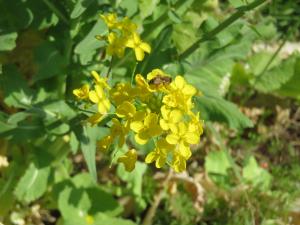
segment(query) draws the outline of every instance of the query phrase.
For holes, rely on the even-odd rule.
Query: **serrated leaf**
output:
[[[159,0],[139,0],[138,3],[139,1],[139,6],[141,18],[143,19],[151,15],[152,15],[152,14],[156,7],[159,2]]]
[[[255,88],[263,92],[269,92],[280,89],[281,86],[286,83],[291,79],[294,74],[294,68],[296,60],[295,57],[291,57],[286,60],[285,60],[279,65],[267,71],[254,80],[253,84]]]
[[[201,112],[202,118],[205,120],[223,122],[227,123],[231,129],[232,128],[238,130],[253,126],[253,125],[252,121],[241,112],[236,105],[222,98],[214,96],[210,96],[208,95],[206,96],[198,97],[196,100],[196,105],[197,109]]]
[[[48,166],[42,168],[38,168],[35,163],[31,163],[27,169],[25,173],[18,183],[15,190],[15,194],[18,200],[20,201],[24,201],[28,203],[33,201],[40,197],[44,194],[47,189],[48,180],[50,175],[51,170],[52,169]]]
[[[194,43],[197,39],[196,33],[197,33],[195,28],[193,27],[192,23],[180,23],[180,24],[176,24],[172,27],[174,27],[174,30],[172,34],[172,40],[173,40],[178,51],[180,53],[187,49],[187,48],[191,46],[191,43]],[[179,23],[181,21],[177,22]]]

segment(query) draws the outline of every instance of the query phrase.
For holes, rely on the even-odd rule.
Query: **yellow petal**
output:
[[[182,89],[185,85],[186,83],[183,77],[181,76],[176,76],[175,81],[176,86],[178,89]]]
[[[94,103],[98,103],[100,99],[99,98],[96,92],[97,91],[92,90],[94,91],[90,91],[89,93],[89,97],[90,101],[92,101]]]
[[[157,155],[155,151],[152,151],[148,154],[147,155],[145,159],[145,161],[148,165],[149,164],[155,161],[157,157]]]
[[[100,75],[95,71],[91,71],[91,73],[96,82],[100,82],[101,78],[100,80]]]
[[[100,113],[97,113],[91,116],[87,119],[87,123],[88,121],[92,126],[98,124],[104,117],[105,116]]]
[[[182,114],[180,110],[173,110],[172,112],[171,110],[170,117],[171,121],[174,123],[178,123],[182,118]]]
[[[157,168],[161,168],[165,165],[166,159],[166,157],[161,155],[157,158],[157,159],[155,164]]]
[[[147,143],[148,142],[148,138],[144,138],[146,137],[140,133],[139,133],[135,135],[135,140],[138,144],[143,145]]]
[[[193,86],[188,84],[182,89],[184,90],[182,90],[185,95],[192,96],[196,94],[197,93],[197,89]]]
[[[139,46],[142,50],[148,53],[152,52],[151,51],[151,48],[149,44],[145,42],[142,42]]]
[[[132,39],[128,39],[126,43],[126,46],[130,48],[134,48],[135,47],[134,40]]]
[[[160,119],[160,125],[163,130],[168,130],[169,129],[169,125],[168,125],[167,121],[163,120],[165,119]]]
[[[199,137],[196,133],[188,132],[184,137],[184,139],[187,143],[192,144],[197,144],[199,141]]]
[[[180,137],[175,134],[170,134],[166,136],[166,141],[170,144],[177,144],[179,142],[180,138]]]
[[[145,55],[143,50],[139,47],[135,47],[137,48],[134,48],[135,54],[137,61],[142,61],[144,59],[144,55]]]
[[[141,131],[142,130],[144,126],[143,122],[139,121],[135,121],[130,123],[130,127],[133,131],[137,133]]]
[[[170,110],[164,105],[161,107],[161,112],[162,116],[164,119],[168,119],[169,117]]]

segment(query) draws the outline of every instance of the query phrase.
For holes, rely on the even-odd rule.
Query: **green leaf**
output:
[[[27,202],[28,203],[33,201],[37,199],[43,195],[46,191],[47,190],[48,180],[51,172],[51,168],[48,166],[40,168],[34,163],[31,163],[25,172],[25,173],[18,183],[15,190],[15,194],[18,200]]]
[[[17,34],[16,32],[13,32],[11,33],[0,35],[0,51],[9,51],[15,48],[16,44]]]
[[[272,91],[280,89],[281,86],[286,83],[291,79],[294,74],[294,70],[296,59],[295,57],[291,57],[286,60],[285,60],[279,65],[269,70],[262,74],[254,80],[254,87],[259,90],[263,92],[272,92]]]
[[[141,197],[142,195],[142,184],[143,176],[146,171],[147,167],[145,163],[137,162],[136,163],[136,168],[131,172],[127,172],[125,169],[123,165],[119,165],[117,171],[118,176],[122,179],[122,180],[127,182],[127,188],[132,191],[133,195]]]
[[[81,0],[77,1],[75,5],[73,11],[72,9],[71,16],[70,14],[71,19],[75,19],[81,15],[91,4],[92,2],[93,4],[94,0]]]
[[[32,103],[32,95],[33,93],[29,88],[25,80],[14,65],[7,65],[3,66],[3,72],[0,76],[0,86],[2,91],[3,89],[4,98],[4,102],[9,106],[11,106],[21,108],[25,108],[31,105]]]
[[[255,54],[250,57],[248,61],[249,63],[250,71],[255,75],[253,76],[261,75],[261,74],[264,70],[266,66],[272,57],[273,55],[273,53],[267,52],[260,52],[256,54]],[[269,70],[276,66],[277,65],[279,65],[281,60],[280,59],[279,57],[275,57],[275,58],[271,64],[268,67]]]
[[[65,180],[55,185],[53,193],[56,200],[57,200],[59,209],[62,215],[65,220],[70,220],[70,218],[75,218],[79,216],[83,218],[85,217],[82,215],[95,215],[100,212],[102,212],[109,216],[115,216],[119,215],[122,210],[117,201],[113,197],[113,196],[99,188],[94,182],[91,178],[89,174],[83,173],[78,175],[71,179]]]
[[[287,82],[283,84],[277,92],[281,95],[295,98],[300,100],[300,62],[300,58],[298,57],[295,63],[294,72],[294,74],[291,79]]]
[[[179,23],[181,24],[176,24],[172,27],[174,27],[174,30],[172,34],[172,40],[173,40],[178,51],[180,53],[187,49],[187,48],[191,46],[191,43],[194,43],[197,39],[196,31],[192,24],[193,23]]]
[[[268,171],[258,166],[256,159],[252,156],[251,156],[243,169],[243,177],[245,180],[245,181],[250,183],[254,185],[253,186],[257,187],[262,190],[267,190],[270,186],[272,178]]]
[[[201,97],[196,98],[196,105],[197,109],[201,112],[202,118],[205,120],[223,122],[227,123],[231,129],[232,128],[238,130],[253,126],[253,125],[252,121],[241,112],[236,105],[222,98],[216,96],[210,95],[212,96],[206,95]]]
[[[77,44],[74,51],[77,55],[78,53],[81,63],[84,65],[88,64],[96,53],[98,48],[105,46],[105,42],[104,41],[100,41],[95,38],[96,35],[103,35],[107,32],[107,28],[104,22],[102,22],[104,21],[99,19],[88,34],[86,35],[84,39]]]
[[[34,57],[37,69],[37,73],[34,75],[33,80],[36,81],[50,78],[51,77],[60,75],[64,74],[63,70],[65,69],[66,63],[66,59],[55,46],[53,43],[49,42],[45,42],[35,49],[34,53]]]
[[[207,173],[218,174],[226,176],[228,175],[228,169],[232,167],[231,163],[228,157],[229,157],[227,153],[223,150],[221,151],[212,151],[206,156],[205,161],[205,169]]]
[[[153,14],[154,10],[155,10],[157,5],[159,2],[159,0],[139,0],[138,3],[139,1],[139,6],[141,18],[144,19],[149,16]]]

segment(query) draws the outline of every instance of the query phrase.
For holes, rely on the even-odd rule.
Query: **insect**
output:
[[[152,79],[148,82],[149,84],[158,85],[163,84],[167,84],[171,83],[172,79],[172,78],[167,76],[163,76],[159,74],[157,76]]]

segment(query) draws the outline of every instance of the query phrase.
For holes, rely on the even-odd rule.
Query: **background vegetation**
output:
[[[9,1],[1,0],[0,5],[0,201],[0,221],[6,225],[56,224],[61,225],[108,224],[130,225],[134,224],[209,225],[277,225],[300,224],[299,182],[300,172],[299,154],[300,148],[300,61],[299,50],[300,4],[293,0],[227,0],[122,0],[118,1],[74,0]],[[96,140],[108,133],[104,125],[82,129],[81,121],[87,117],[87,113],[78,110],[72,91],[90,78],[90,70],[107,71],[110,65],[108,61],[103,60],[103,42],[96,40],[95,35],[103,34],[106,28],[98,14],[115,12],[120,16],[127,16],[137,23],[143,39],[152,45],[152,52],[135,70],[144,75],[154,68],[161,68],[172,75],[181,74],[204,94],[195,100],[205,126],[201,142],[193,147],[193,153],[185,173],[177,174],[165,168],[158,170],[139,161],[132,173],[126,172],[123,167],[115,163],[115,158],[96,151]],[[113,62],[112,82],[128,81],[135,66],[133,53],[126,52],[125,58]],[[151,146],[139,147],[139,151],[143,156],[149,152]]]

